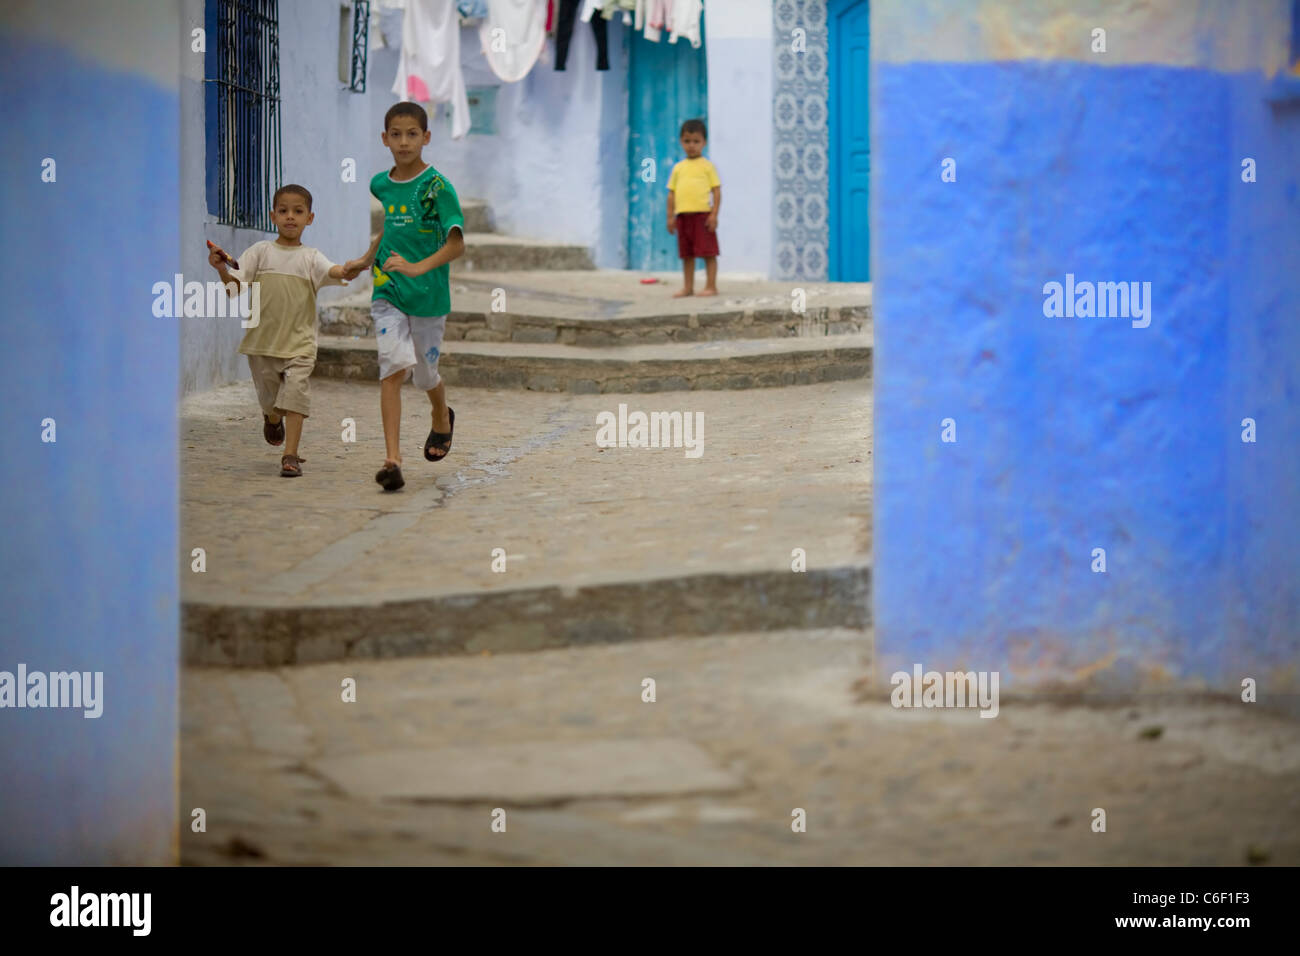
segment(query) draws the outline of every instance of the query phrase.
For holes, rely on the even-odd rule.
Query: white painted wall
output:
[[[608,24],[610,70],[595,71],[596,47],[588,24],[576,23],[564,72],[554,71],[554,41],[549,39],[537,64],[522,81],[507,84],[494,77],[482,55],[478,27],[462,28],[461,59],[466,86],[498,85],[495,135],[470,134],[458,141],[450,139],[447,107],[440,107],[424,158],[448,177],[461,197],[489,200],[498,232],[530,238],[554,240],[588,245],[599,268],[622,268],[626,262],[627,41],[629,30],[616,18]],[[391,90],[397,69],[401,41],[402,13],[383,9],[380,22],[387,48],[370,50],[371,130],[368,168],[373,172],[391,166],[391,156],[379,139],[384,112],[399,99]]]
[[[719,233],[722,252],[720,262],[725,270],[768,274],[773,252],[772,173],[773,26],[770,4],[754,0],[708,0],[704,7],[708,78],[709,154],[719,171],[723,196]]]
[[[316,0],[280,0],[279,42],[282,111],[281,126],[284,182],[298,182],[312,191],[315,222],[304,232],[304,241],[337,262],[364,253],[368,237],[370,154],[366,146],[370,112],[370,96],[352,93],[338,79],[338,4]],[[217,276],[207,263],[206,238],[237,255],[255,242],[275,235],[217,225],[207,210],[203,54],[189,53],[182,57],[181,228],[184,279],[208,282]],[[237,319],[189,319],[182,319],[181,389],[184,394],[249,377],[246,359],[236,351],[243,332]],[[191,28],[204,26],[204,0],[183,0],[183,18]],[[342,182],[341,163],[348,157],[358,160],[356,183]],[[331,287],[321,292],[321,302],[344,292]]]

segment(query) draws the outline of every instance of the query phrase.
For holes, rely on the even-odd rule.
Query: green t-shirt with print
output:
[[[382,271],[382,266],[390,254],[397,253],[409,262],[415,263],[432,255],[444,245],[451,229],[458,226],[464,232],[463,215],[456,192],[450,183],[430,165],[411,180],[395,181],[388,170],[375,175],[370,182],[370,191],[384,208],[384,232],[372,268],[374,299],[384,298],[409,316],[441,316],[450,312],[449,263],[420,276],[413,277]]]

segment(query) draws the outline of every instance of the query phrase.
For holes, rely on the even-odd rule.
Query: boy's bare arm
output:
[[[465,248],[463,236],[460,227],[453,227],[442,247],[429,257],[414,263],[408,262],[396,253],[391,254],[381,267],[383,271],[412,276],[422,275],[456,259],[463,255]]]
[[[381,223],[379,232],[372,235],[370,244],[366,252],[355,260],[350,261],[362,263],[362,269],[369,268],[373,263],[383,236],[383,225]]]
[[[715,230],[717,223],[720,209],[721,199],[721,187],[712,187],[712,208],[706,222],[707,227],[711,230]]]
[[[343,264],[335,264],[329,269],[328,274],[330,278],[347,281],[355,278],[368,267],[361,259],[355,260],[350,260]]]
[[[226,266],[227,261],[225,254],[219,247],[213,247],[209,254],[209,262],[216,269],[227,294],[231,298],[238,296],[241,288],[240,280],[230,273]]]
[[[342,264],[336,264],[331,267],[328,274],[331,278],[349,281],[355,278],[370,267],[375,252],[371,249],[366,256],[348,261]]]
[[[667,228],[670,233],[675,233],[675,193],[671,190],[668,191],[667,212]]]

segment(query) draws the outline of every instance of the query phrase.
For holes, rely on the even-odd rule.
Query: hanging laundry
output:
[[[483,53],[494,73],[505,82],[517,82],[527,75],[536,62],[545,45],[546,0],[488,0],[488,16],[479,28]]]
[[[636,5],[636,0],[605,0],[600,8],[602,16],[607,20],[612,20],[615,15],[622,11],[624,23],[630,23],[632,19],[632,13]]]
[[[646,39],[655,42],[659,42],[663,30],[669,21],[673,0],[636,0],[634,23],[634,30],[643,32]]]
[[[401,52],[396,78],[391,91],[401,99],[422,103],[449,103],[451,107],[452,137],[459,140],[468,132],[470,125],[468,98],[460,66],[460,30],[457,12],[453,0],[408,0],[403,26]]]
[[[701,0],[673,0],[670,15],[670,28],[669,43],[676,43],[679,37],[688,40],[695,49],[702,46],[700,23],[703,8]]]
[[[555,0],[547,0],[547,10],[545,30],[548,35],[554,35],[554,24]]]
[[[584,0],[558,0],[558,8],[556,32],[556,56],[555,71],[561,71],[565,69],[570,41],[575,19],[579,17],[579,7]],[[601,17],[590,16],[589,20],[593,31],[597,48],[596,70],[609,70],[607,35],[607,22]],[[595,0],[585,0],[586,3],[593,3]],[[592,12],[596,9],[593,5]]]

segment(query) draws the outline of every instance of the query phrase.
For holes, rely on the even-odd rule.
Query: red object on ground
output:
[[[658,278],[650,277],[640,279],[640,284],[655,284],[659,282]]]
[[[229,263],[232,267],[238,270],[239,268],[237,261],[223,251],[220,252],[224,260]],[[212,250],[220,251],[211,240],[207,240],[207,246]]]

